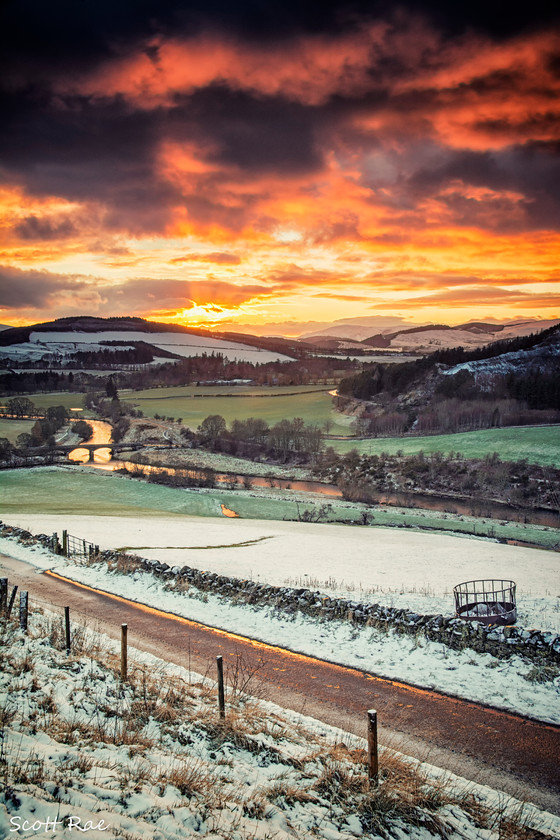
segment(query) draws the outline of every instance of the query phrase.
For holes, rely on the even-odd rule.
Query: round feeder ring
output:
[[[458,584],[453,588],[456,615],[464,620],[475,621],[485,624],[511,625],[515,623],[517,618],[516,599],[516,582],[509,580],[501,580],[488,579],[468,581]]]

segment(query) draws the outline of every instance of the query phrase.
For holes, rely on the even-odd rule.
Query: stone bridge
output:
[[[136,451],[141,449],[150,448],[167,449],[172,448],[171,445],[155,445],[148,446],[144,443],[80,443],[68,445],[56,445],[52,451],[62,454],[68,454],[77,449],[84,449],[88,451],[88,462],[94,461],[94,452],[100,449],[109,450],[109,454],[111,459],[113,458],[115,453],[125,451]]]

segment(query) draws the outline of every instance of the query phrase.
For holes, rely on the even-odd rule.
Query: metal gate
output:
[[[92,543],[84,539],[71,535],[67,531],[63,531],[62,553],[67,557],[77,560],[85,561],[99,554],[99,546]]]

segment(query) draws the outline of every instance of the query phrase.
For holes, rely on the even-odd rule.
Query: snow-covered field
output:
[[[129,681],[121,685],[115,671],[116,643],[98,633],[74,631],[74,651],[68,658],[60,648],[61,633],[57,617],[34,614],[29,635],[3,633],[1,638],[4,703],[2,749],[3,792],[0,798],[0,837],[81,836],[82,831],[92,840],[113,837],[149,840],[180,840],[198,836],[211,840],[309,840],[351,840],[356,837],[426,840],[443,836],[451,840],[499,840],[521,825],[543,832],[542,837],[559,836],[560,818],[497,792],[388,750],[380,751],[381,783],[377,790],[367,792],[364,741],[299,714],[288,712],[269,702],[229,696],[226,721],[217,719],[215,689],[202,677],[129,648]]]
[[[514,580],[517,585],[519,624],[560,633],[560,588],[558,576],[559,555],[555,552],[501,544],[459,536],[413,532],[388,528],[351,528],[341,525],[241,519],[227,519],[190,516],[182,518],[161,516],[150,517],[70,516],[12,513],[7,521],[36,534],[66,530],[105,549],[126,548],[134,553],[172,565],[188,565],[199,569],[274,584],[308,588],[390,606],[401,606],[423,613],[454,614],[453,587],[463,581],[492,578]]]
[[[558,603],[548,591],[549,581],[555,579],[557,554],[438,535],[402,533],[384,529],[351,529],[340,526],[293,523],[157,517],[152,518],[64,517],[64,528],[105,548],[124,547],[141,556],[158,558],[172,565],[185,565],[278,584],[294,578],[304,586],[306,573],[313,589],[315,574],[337,580],[343,592],[342,579],[349,581],[348,571],[351,567],[358,599],[367,598],[364,589],[376,590],[368,599],[384,604],[396,603],[424,612],[454,613],[449,586],[472,577],[511,577],[519,582],[521,604],[525,602],[524,588],[532,593],[533,604],[543,603],[541,626],[551,613],[551,625],[558,618],[552,603]],[[231,603],[217,596],[190,590],[190,596],[173,591],[161,581],[143,572],[122,576],[108,573],[104,565],[84,567],[54,556],[40,548],[26,547],[6,538],[0,541],[1,552],[44,568],[53,568],[67,577],[209,625],[390,678],[403,680],[554,723],[560,723],[560,675],[543,684],[534,681],[535,668],[518,657],[502,660],[470,650],[454,651],[442,644],[354,626],[345,622],[319,622],[299,614],[288,616],[270,609]],[[52,516],[19,516],[10,517],[10,522],[34,533],[61,531],[60,520]]]
[[[0,355],[16,360],[34,360],[42,358],[47,353],[66,355],[83,350],[111,349],[101,342],[117,341],[122,342],[136,342],[140,341],[184,357],[215,353],[220,354],[231,360],[261,363],[272,361],[290,361],[290,357],[248,345],[222,339],[184,333],[163,332],[159,333],[118,331],[108,331],[91,333],[70,331],[66,332],[36,332],[31,333],[29,342],[12,345],[1,349]]]

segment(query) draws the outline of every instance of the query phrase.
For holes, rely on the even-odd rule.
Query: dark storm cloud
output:
[[[239,206],[220,201],[221,179],[203,181],[194,188],[173,186],[158,170],[157,150],[164,138],[180,142],[193,142],[205,150],[209,160],[219,166],[235,167],[242,172],[300,174],[317,172],[323,164],[314,133],[315,114],[312,109],[277,98],[257,101],[246,93],[233,92],[224,87],[213,86],[188,96],[177,97],[174,107],[139,110],[119,98],[101,101],[84,96],[50,98],[45,95],[22,98],[14,94],[4,99],[4,123],[0,138],[0,171],[6,180],[20,183],[32,195],[57,195],[71,201],[99,202],[108,208],[103,225],[110,230],[125,230],[136,233],[165,231],[173,207],[185,205],[191,217],[205,224],[216,222],[235,230],[246,224],[246,211],[252,204],[250,195],[245,196]],[[28,225],[20,233],[32,233],[32,226]]]
[[[385,133],[395,145],[407,145],[407,160],[399,159],[400,182],[387,198],[377,194],[375,200],[411,213],[418,197],[429,196],[451,179],[465,177],[469,183],[522,191],[526,196],[524,211],[533,227],[558,222],[559,211],[551,184],[558,171],[550,152],[536,147],[501,155],[442,153],[444,162],[430,168],[416,162],[409,153],[412,136],[426,130],[432,108],[442,107],[442,92],[427,89],[392,95],[391,84],[411,72],[407,49],[379,55],[370,76],[370,89],[352,94],[333,93],[320,104],[305,104],[284,94],[269,95],[253,90],[237,90],[216,80],[197,90],[175,95],[171,101],[144,107],[119,95],[72,95],[59,84],[91,72],[119,57],[130,57],[143,50],[157,68],[158,47],[153,38],[191,39],[210,29],[247,43],[286,42],[303,34],[357,32],[367,22],[378,19],[393,20],[392,31],[397,32],[408,12],[417,13],[453,35],[471,28],[498,36],[524,29],[533,22],[550,20],[551,10],[538,0],[519,16],[511,7],[502,15],[481,2],[450,3],[410,0],[397,6],[383,0],[317,4],[290,0],[235,4],[216,0],[181,3],[168,0],[59,0],[49,5],[40,0],[7,0],[0,8],[0,55],[4,63],[1,80],[0,180],[21,186],[32,196],[53,196],[102,206],[100,228],[137,234],[165,232],[176,209],[185,210],[190,220],[240,231],[250,220],[259,199],[248,186],[245,192],[227,192],[222,172],[177,184],[162,173],[158,155],[165,140],[195,145],[207,163],[236,172],[239,183],[270,174],[289,177],[320,174],[331,150],[367,155],[381,143],[384,134],[351,126],[355,118],[390,108],[403,117]],[[516,82],[515,70],[491,72],[461,87],[461,95],[508,92]],[[442,200],[460,224],[494,224],[480,208],[452,195]],[[15,231],[24,239],[50,239],[71,234],[68,228],[28,217]],[[317,243],[358,236],[358,221],[349,217],[326,222],[316,233]],[[504,119],[477,125],[486,134],[505,132]],[[368,182],[373,190],[385,183],[373,174]],[[428,61],[437,63],[438,50],[432,50]],[[556,60],[552,55],[547,60],[552,69]]]
[[[521,203],[523,218],[510,218],[507,213],[508,197],[499,197],[485,201],[466,199],[457,193],[451,192],[447,195],[439,196],[439,200],[453,210],[455,224],[475,224],[479,215],[485,217],[485,226],[506,231],[517,229],[556,228],[560,223],[560,195],[558,191],[560,180],[560,143],[533,142],[520,146],[513,146],[500,151],[490,152],[441,150],[443,161],[437,165],[419,168],[410,178],[406,186],[415,197],[437,195],[445,186],[455,182],[500,191],[508,191],[524,196]],[[489,221],[487,211],[495,211],[495,223]]]
[[[76,228],[73,222],[68,218],[60,218],[54,219],[42,218],[32,215],[22,220],[14,229],[17,235],[24,240],[34,240],[45,241],[62,239],[74,236],[76,232]]]
[[[169,183],[161,180],[156,172],[154,157],[161,128],[161,113],[134,110],[120,100],[95,102],[85,97],[67,97],[64,101],[43,95],[26,99],[13,95],[4,98],[4,122],[0,137],[0,166],[6,180],[14,180],[34,195],[58,195],[72,201],[102,202],[112,208],[106,220],[107,228],[125,228],[136,232],[163,230],[167,221],[166,206],[178,198],[178,193]]]
[[[391,0],[325,0],[319,5],[313,0],[248,0],[234,4],[227,0],[99,0],[58,0],[49,4],[41,0],[3,0],[0,11],[0,52],[11,69],[7,82],[12,84],[31,75],[37,79],[46,66],[58,74],[86,69],[119,51],[126,51],[143,41],[158,35],[178,37],[196,35],[199,31],[213,28],[248,39],[277,41],[297,33],[336,33],[356,25],[356,21],[391,16],[396,9],[423,15],[450,35],[473,29],[499,37],[527,30],[535,23],[546,24],[558,19],[558,9],[546,0],[534,0],[529,4],[494,4],[478,0],[405,0],[397,5]]]
[[[157,138],[158,114],[136,110],[118,99],[99,101],[86,97],[68,96],[63,99],[45,94],[23,98],[16,95],[5,98],[3,105],[5,121],[0,137],[0,150],[2,162],[6,167],[25,170],[32,161],[38,161],[35,168],[47,170],[34,176],[43,178],[45,191],[50,189],[49,177],[57,178],[58,168],[81,166],[89,162],[91,168],[85,170],[83,183],[75,183],[76,197],[81,197],[85,191],[89,193],[96,188],[97,168],[101,164],[106,165],[108,178],[123,176],[122,171],[132,167],[131,158],[139,176],[148,172],[152,161],[152,149]]]
[[[231,165],[257,173],[268,172],[310,173],[321,168],[322,158],[317,146],[314,132],[317,119],[317,110],[278,97],[258,98],[244,92],[233,91],[224,85],[212,85],[187,97],[176,97],[176,106],[170,110],[166,122],[166,129],[170,137],[178,140],[193,139],[209,144],[208,159],[220,164]]]
[[[37,307],[49,305],[57,295],[67,292],[77,294],[89,288],[88,280],[74,275],[61,275],[43,271],[23,270],[5,266],[0,266],[0,299],[2,308]]]

